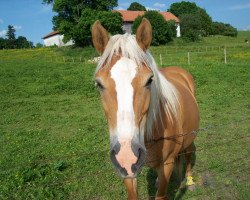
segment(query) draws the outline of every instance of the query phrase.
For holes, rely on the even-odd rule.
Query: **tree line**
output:
[[[6,34],[6,38],[0,37],[0,49],[16,49],[27,48],[31,48],[33,47],[33,43],[32,42],[27,40],[27,38],[23,36],[20,36],[16,38],[15,34],[16,30],[15,30],[14,26],[10,25],[8,25],[8,29]]]

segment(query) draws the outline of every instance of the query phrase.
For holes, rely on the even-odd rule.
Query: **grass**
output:
[[[113,170],[109,158],[109,139],[107,125],[101,107],[98,93],[93,84],[93,74],[96,66],[86,61],[98,55],[91,47],[83,49],[56,48],[49,48],[21,50],[6,50],[0,51],[0,105],[1,112],[0,119],[0,199],[118,199],[126,199],[126,192],[122,183]],[[195,191],[185,191],[176,188],[174,174],[168,192],[172,199],[250,199],[249,186],[249,83],[250,48],[249,44],[245,44],[243,39],[249,36],[249,32],[241,32],[238,38],[219,37],[207,38],[202,42],[182,45],[178,40],[168,46],[152,47],[151,51],[159,65],[160,63],[159,54],[162,54],[162,61],[164,66],[179,65],[190,71],[194,76],[197,88],[197,94],[201,115],[201,128],[211,127],[200,132],[196,140],[196,162],[194,168],[194,176],[197,186]],[[139,177],[139,195],[143,200],[155,194],[154,183],[155,173],[145,166]],[[223,45],[228,47],[228,64],[224,65]],[[187,51],[190,51],[191,65],[187,65]]]

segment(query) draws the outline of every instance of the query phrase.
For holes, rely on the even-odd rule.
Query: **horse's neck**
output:
[[[152,125],[152,132],[150,137],[145,137],[146,140],[145,141],[149,142],[153,140],[159,140],[157,139],[165,137],[167,136],[169,131],[172,130],[173,126],[171,122],[167,117],[166,113],[165,113],[163,108],[162,108],[160,113],[157,113],[156,120],[155,119]],[[160,102],[160,107],[164,106],[161,103]],[[148,134],[147,132],[146,134]]]

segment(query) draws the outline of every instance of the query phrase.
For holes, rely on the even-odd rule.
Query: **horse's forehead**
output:
[[[128,58],[122,57],[112,66],[110,73],[111,71],[111,78],[115,80],[116,83],[123,83],[130,82],[130,84],[135,77],[137,73],[137,69],[138,67],[136,63],[132,60]]]
[[[116,82],[123,82],[123,84],[130,83],[134,80],[140,79],[141,76],[147,75],[152,73],[152,71],[147,65],[143,64],[139,66],[138,65],[135,61],[126,57],[123,57],[119,55],[114,55],[108,64],[106,63],[102,66],[96,74],[96,76],[100,77],[107,81],[111,78],[113,82],[116,78]]]

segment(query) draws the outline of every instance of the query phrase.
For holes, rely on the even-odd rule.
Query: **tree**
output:
[[[175,3],[171,4],[170,8],[167,10],[172,13],[176,16],[178,17],[183,14],[193,14],[197,12],[198,8],[198,6],[194,3],[182,1],[182,2]]]
[[[93,23],[97,20],[99,20],[109,33],[114,34],[122,33],[122,19],[120,13],[116,12],[104,11],[97,11],[90,9],[85,9],[82,13],[82,15],[80,19],[79,18],[79,22],[75,28],[76,28],[76,30],[72,30],[72,34],[74,41],[82,46],[90,45],[92,43],[91,34],[91,27]]]
[[[42,48],[44,45],[40,43],[37,43],[36,46],[36,48]]]
[[[146,10],[145,6],[144,6],[137,2],[132,2],[134,3],[131,3],[127,10],[136,11],[146,11]]]
[[[107,21],[104,22],[111,25],[108,25],[113,31],[114,27],[118,27],[118,24],[114,25],[114,21],[119,22],[121,21],[117,19],[118,15],[110,11],[114,7],[118,5],[116,0],[90,0],[86,1],[78,0],[43,0],[43,3],[49,4],[53,4],[53,11],[57,13],[57,15],[53,17],[53,21],[54,29],[58,30],[60,33],[64,34],[64,42],[66,42],[73,38],[76,46],[83,46],[91,44],[91,35],[90,28],[92,24],[97,19],[101,19],[103,16]],[[117,29],[113,32],[119,32],[121,28]],[[102,12],[104,11],[109,12],[109,14]]]
[[[16,38],[15,37],[15,33],[16,31],[12,25],[8,25],[8,30],[6,34],[8,40],[15,40]]]
[[[181,24],[181,33],[183,38],[187,41],[192,41],[192,42],[196,41],[200,39],[202,35],[202,25],[201,20],[202,20],[200,16],[196,13],[197,14],[183,14],[180,16]]]
[[[6,44],[6,48],[13,49],[16,47],[15,41],[16,41],[15,35],[15,31],[16,31],[12,25],[8,25],[8,29],[6,34],[7,38]]]
[[[153,36],[152,41],[152,45],[159,46],[157,45],[165,44],[168,42],[172,41],[173,34],[171,26],[172,22],[168,23],[161,14],[157,11],[148,11],[142,16],[138,16],[135,20],[133,24],[132,29],[133,33],[135,33],[142,20],[143,17],[147,18],[150,22],[151,23]]]
[[[203,36],[209,36],[207,35],[211,34],[212,24],[212,18],[207,14],[206,10],[201,8],[194,3],[182,1],[182,2],[175,3],[171,4],[170,8],[167,10],[172,13],[178,17],[182,19],[181,22],[181,29],[182,27],[182,23],[185,23],[185,16],[189,16],[190,17],[192,15],[196,16],[200,19],[199,20],[195,20],[196,23],[200,22],[199,31],[202,37]],[[196,30],[191,30],[188,32],[196,32]],[[193,25],[196,26],[197,26],[197,24]]]

